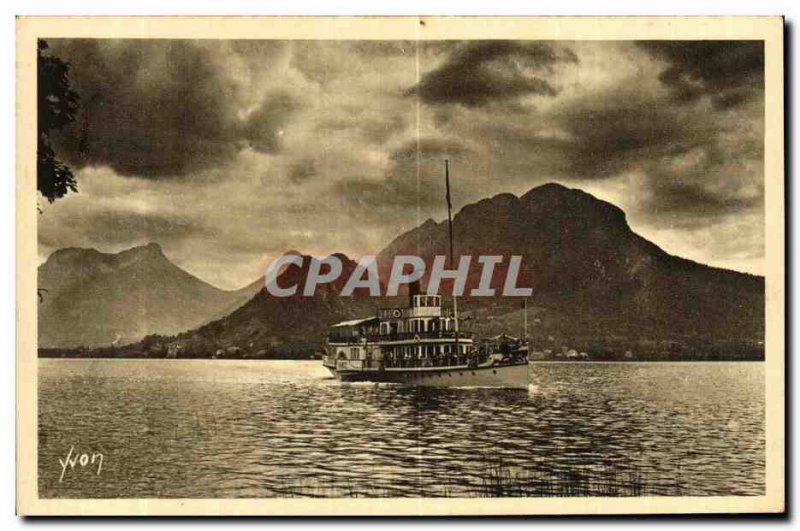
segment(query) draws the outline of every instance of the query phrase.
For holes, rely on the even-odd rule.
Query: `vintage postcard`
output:
[[[18,98],[18,513],[28,515],[452,515],[742,513],[784,512],[784,261],[783,22],[781,17],[568,18],[21,18],[17,24]]]

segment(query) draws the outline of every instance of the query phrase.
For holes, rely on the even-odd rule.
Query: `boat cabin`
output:
[[[382,308],[375,317],[338,323],[330,327],[326,364],[340,370],[375,370],[399,368],[416,368],[458,366],[473,363],[472,335],[468,332],[458,331],[454,312],[442,306],[441,296],[425,294],[417,284],[411,286],[408,307]]]
[[[443,333],[451,333],[455,331],[455,318],[450,308],[442,308],[440,295],[433,295],[419,294],[410,296],[410,306],[403,308],[383,308],[379,310],[380,326],[380,335],[387,340],[400,340],[408,338],[442,337]]]
[[[338,370],[361,370],[379,367],[383,358],[381,348],[377,341],[380,320],[376,316],[364,319],[345,321],[332,325],[329,330],[328,341],[325,360],[329,365],[336,366]]]

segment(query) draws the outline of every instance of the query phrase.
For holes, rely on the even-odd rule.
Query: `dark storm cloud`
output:
[[[418,141],[411,141],[397,148],[389,157],[392,163],[386,176],[386,199],[393,207],[404,206],[409,207],[413,206],[425,208],[434,205],[441,205],[445,194],[444,176],[444,160],[462,160],[470,156],[472,149],[460,140],[449,138],[422,138]]]
[[[242,125],[233,131],[250,147],[262,153],[274,153],[281,149],[283,132],[281,128],[285,126],[294,112],[299,109],[300,105],[297,99],[287,92],[280,91],[268,94],[257,109],[249,115]]]
[[[74,245],[111,251],[155,240],[190,271],[219,285],[234,287],[250,281],[263,269],[264,253],[295,247],[304,251],[368,254],[429,216],[440,221],[445,216],[444,159],[450,160],[455,208],[504,192],[520,195],[537,185],[554,181],[593,192],[625,209],[633,229],[673,252],[704,262],[731,265],[744,249],[763,254],[763,226],[757,225],[763,211],[763,77],[745,61],[747,48],[729,44],[727,55],[646,43],[593,41],[570,42],[448,41],[114,41],[52,40],[52,53],[72,62],[73,83],[86,107],[59,146],[75,172],[82,192],[44,208],[38,224],[42,250]],[[725,60],[735,56],[734,71],[726,73]]]
[[[483,130],[491,146],[498,151],[507,146],[518,146],[543,159],[535,165],[541,169],[543,163],[547,172],[560,177],[580,179],[600,179],[611,178],[639,166],[645,161],[654,160],[687,152],[699,144],[708,142],[711,129],[706,122],[692,120],[691,116],[675,112],[661,101],[634,94],[602,94],[575,101],[545,117],[536,117],[558,133],[549,135],[546,130],[520,125],[513,126],[501,123],[489,123]]]
[[[480,41],[465,44],[452,52],[442,65],[424,75],[417,85],[408,92],[418,94],[423,101],[431,104],[456,103],[471,107],[483,106],[493,101],[509,100],[530,94],[553,97],[559,92],[542,74],[552,73],[553,65],[563,62],[578,63],[577,57],[569,48],[561,47],[545,42]]]
[[[749,209],[758,206],[763,199],[762,197],[732,197],[716,194],[706,189],[700,184],[692,184],[668,182],[656,183],[653,190],[655,197],[652,205],[660,211],[672,214],[698,214],[702,217],[714,217]]]
[[[288,177],[290,181],[296,184],[300,184],[317,175],[317,169],[315,161],[310,158],[303,158],[303,159],[295,161],[289,166]]]
[[[667,63],[667,68],[660,73],[659,80],[670,88],[674,98],[679,101],[690,102],[708,95],[716,109],[722,110],[732,108],[757,97],[764,87],[764,47],[762,41],[642,41],[637,44],[655,57]]]
[[[82,211],[80,216],[71,216],[64,219],[54,226],[51,219],[44,217],[39,221],[46,226],[39,230],[39,244],[53,248],[62,247],[67,240],[77,246],[96,247],[103,249],[116,246],[130,246],[147,242],[152,242],[168,244],[178,242],[185,238],[205,235],[207,230],[189,219],[179,215],[156,213],[142,213],[104,209],[90,209]]]
[[[247,146],[262,152],[274,152],[280,148],[278,132],[299,104],[288,94],[271,94],[244,119],[240,115],[241,87],[224,73],[224,55],[206,45],[191,41],[134,41],[60,40],[51,42],[54,53],[72,63],[71,81],[80,98],[81,107],[77,119],[59,139],[57,149],[68,162],[78,167],[88,165],[108,165],[121,175],[145,177],[181,176],[220,165],[233,159],[240,149]]]
[[[443,204],[444,192],[443,172],[445,159],[466,156],[472,150],[466,145],[454,139],[424,138],[419,141],[411,141],[395,149],[390,156],[391,163],[383,181],[377,182],[356,177],[341,180],[336,186],[337,193],[350,205],[363,207],[369,211],[375,210],[376,205],[381,207],[380,211],[374,211],[380,217],[386,216],[388,211],[407,211],[413,207],[424,207]]]
[[[611,177],[639,166],[644,162],[683,154],[701,144],[705,144],[713,140],[713,131],[707,122],[694,120],[692,116],[676,112],[662,102],[645,97],[624,95],[607,101],[603,98],[592,98],[571,107],[561,116],[560,125],[568,132],[570,140],[558,146],[567,149],[565,170],[575,177],[584,178],[602,178]]]
[[[560,179],[589,181],[611,179],[630,174],[642,176],[637,185],[641,201],[638,205],[655,223],[658,216],[671,215],[707,218],[756,207],[761,200],[763,192],[763,145],[760,128],[749,128],[750,116],[731,116],[722,121],[713,110],[686,106],[667,97],[635,92],[635,88],[607,93],[597,93],[570,102],[547,115],[537,117],[545,124],[541,129],[497,123],[488,125],[482,130],[492,149],[505,151],[510,159],[522,159],[521,165]]]

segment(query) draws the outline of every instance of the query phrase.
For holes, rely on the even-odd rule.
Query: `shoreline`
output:
[[[197,357],[169,358],[121,356],[116,357],[104,356],[38,356],[37,360],[131,360],[154,361],[244,361],[264,362],[277,361],[321,362],[321,359],[296,358],[211,358]],[[558,360],[542,360],[528,361],[529,365],[564,364],[613,364],[636,363],[728,363],[736,362],[747,363],[764,363],[766,359],[696,359],[674,360],[650,360],[643,359],[639,360],[576,360],[572,361]]]

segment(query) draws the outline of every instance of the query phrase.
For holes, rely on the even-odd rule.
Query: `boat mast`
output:
[[[524,322],[523,337],[525,343],[527,344],[528,336],[528,332],[527,309],[527,299],[523,299]]]
[[[453,230],[451,213],[452,207],[450,191],[449,168],[449,160],[445,159],[445,166],[446,188],[446,197],[448,216],[449,242],[449,253],[451,268],[455,268],[454,255]],[[453,295],[453,309],[454,323],[456,355],[460,355],[459,348],[459,327],[457,301],[454,284]]]

